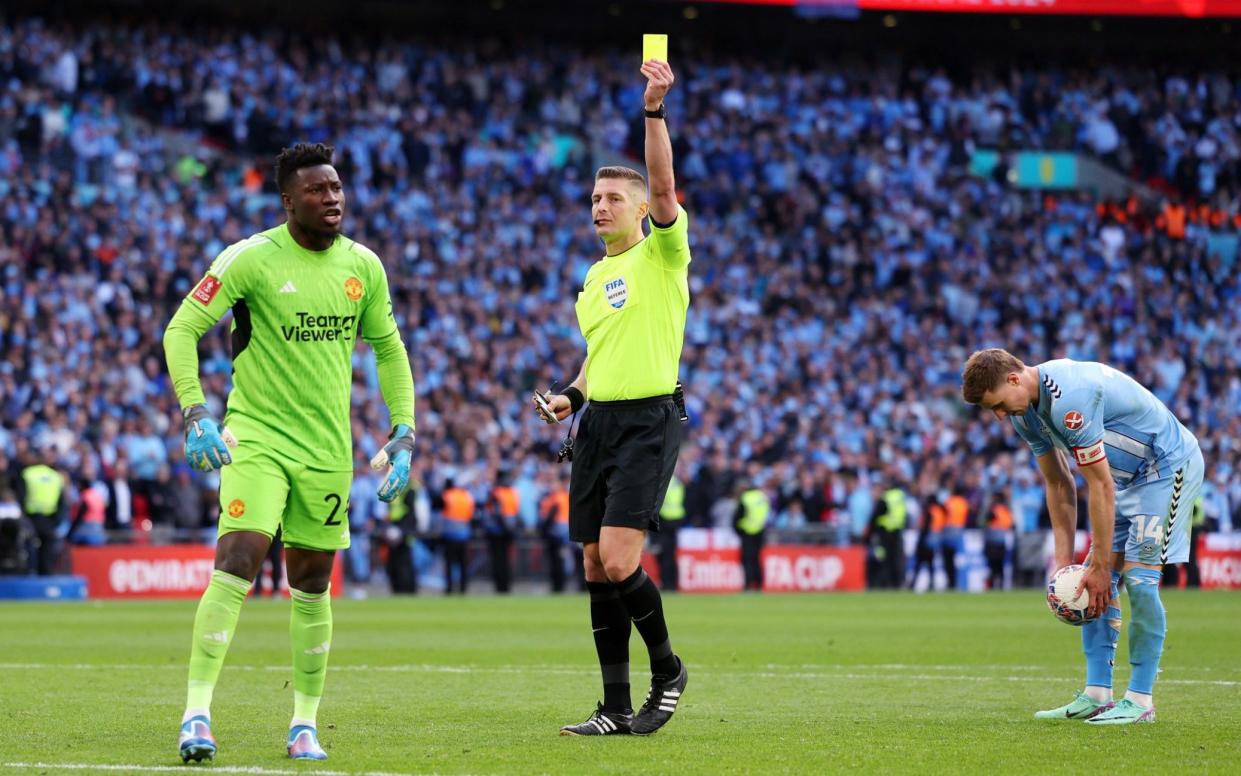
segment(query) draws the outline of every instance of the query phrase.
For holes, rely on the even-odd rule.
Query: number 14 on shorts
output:
[[[1163,532],[1162,517],[1154,515],[1149,516],[1141,515],[1133,517],[1133,522],[1136,528],[1135,539],[1139,544],[1148,540],[1158,543],[1162,543],[1163,537]]]

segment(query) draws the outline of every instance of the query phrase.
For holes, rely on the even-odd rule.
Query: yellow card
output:
[[[643,34],[643,47],[642,62],[644,63],[652,59],[667,61],[668,47],[668,36],[665,34]]]

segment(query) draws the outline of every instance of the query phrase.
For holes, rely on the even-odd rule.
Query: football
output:
[[[1047,603],[1053,614],[1062,622],[1075,626],[1080,626],[1098,618],[1088,618],[1086,612],[1089,602],[1089,596],[1085,590],[1075,599],[1074,593],[1081,582],[1085,572],[1085,566],[1075,564],[1063,567],[1053,574],[1047,585]]]

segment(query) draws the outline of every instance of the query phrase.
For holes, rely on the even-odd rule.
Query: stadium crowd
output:
[[[678,67],[669,118],[694,252],[683,370],[692,422],[684,454],[687,523],[730,525],[739,490],[756,485],[770,493],[776,528],[826,522],[839,536],[861,537],[884,490],[896,485],[908,492],[911,521],[955,495],[964,497],[974,526],[1002,493],[1021,531],[1045,524],[1037,468],[1015,434],[960,402],[960,368],[972,349],[1001,344],[1032,362],[1063,356],[1108,361],[1150,387],[1199,436],[1208,465],[1204,513],[1224,529],[1241,525],[1241,288],[1234,217],[1241,211],[1241,83],[1214,72],[1157,76],[1151,68],[978,70],[964,80],[921,65],[831,58],[803,65],[764,63],[705,53]],[[162,328],[213,257],[228,244],[283,221],[269,166],[276,150],[297,140],[332,142],[348,198],[347,233],[374,249],[387,263],[398,321],[413,358],[418,402],[418,476],[429,503],[450,478],[484,504],[499,477],[512,478],[527,529],[538,524],[538,503],[560,475],[549,472],[560,439],[530,412],[529,389],[572,379],[584,354],[571,304],[600,247],[587,216],[594,167],[639,154],[641,81],[627,54],[541,46],[536,57],[484,40],[437,48],[414,43],[329,41],[325,47],[278,31],[198,30],[172,24],[59,26],[27,18],[0,25],[0,502],[11,501],[23,468],[42,459],[68,476],[63,512],[86,528],[164,525],[206,529],[215,521],[217,477],[191,471],[184,461],[180,417],[162,359]],[[1118,214],[1081,192],[1032,192],[966,173],[975,148],[1063,148],[1094,155],[1179,202],[1205,203],[1228,217],[1168,231],[1155,202]],[[370,352],[355,354],[354,427],[360,476],[388,430]],[[220,326],[201,343],[204,390],[221,414],[230,376],[227,332]],[[355,496],[362,525],[386,515]]]

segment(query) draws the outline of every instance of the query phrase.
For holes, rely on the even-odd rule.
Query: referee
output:
[[[594,638],[603,678],[604,700],[584,723],[562,727],[561,735],[652,734],[672,717],[688,679],[685,666],[672,650],[658,589],[639,564],[647,530],[659,531],[659,508],[673,474],[681,438],[680,413],[674,400],[688,301],[688,216],[676,201],[671,147],[662,100],[675,81],[668,63],[651,59],[640,68],[648,81],[645,91],[645,160],[650,179],[649,202],[646,182],[640,172],[624,167],[599,168],[592,196],[592,220],[607,253],[588,272],[576,304],[578,322],[587,344],[587,357],[577,378],[563,393],[547,397],[550,411],[563,421],[591,399],[578,430],[570,483],[570,539],[582,543]],[[632,621],[647,645],[652,675],[650,693],[637,715],[632,712],[629,677],[629,645]],[[650,217],[651,235],[645,238],[641,222]]]

